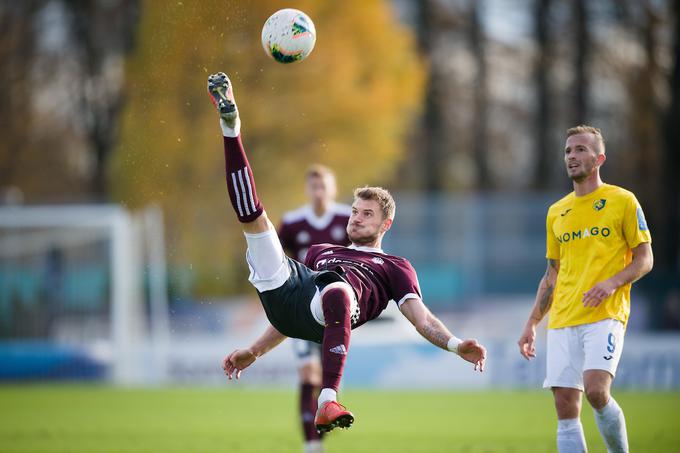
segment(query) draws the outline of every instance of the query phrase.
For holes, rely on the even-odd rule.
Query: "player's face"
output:
[[[352,206],[352,212],[348,222],[347,231],[348,236],[352,243],[359,244],[367,244],[374,243],[388,230],[391,225],[391,219],[385,219],[381,210],[378,202],[374,200],[364,200],[357,197]]]
[[[325,204],[335,199],[336,193],[336,187],[334,179],[332,176],[311,176],[307,178],[306,189],[307,195],[312,204],[316,205]]]
[[[599,144],[596,136],[588,133],[573,135],[567,138],[564,157],[566,167],[568,175],[571,179],[577,182],[581,182],[597,171],[606,159],[604,154],[599,154]]]

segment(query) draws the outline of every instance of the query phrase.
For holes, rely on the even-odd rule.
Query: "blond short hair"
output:
[[[308,179],[313,177],[317,177],[321,178],[330,177],[335,179],[335,175],[332,169],[324,165],[320,164],[313,164],[308,167],[306,174],[306,178]]]
[[[588,133],[594,135],[597,139],[600,149],[598,154],[605,154],[605,143],[600,129],[592,126],[584,125],[578,125],[567,130],[566,136],[569,137],[575,135]]]
[[[367,186],[354,189],[354,199],[373,200],[378,203],[382,212],[384,218],[388,218],[393,219],[395,215],[396,205],[392,195],[385,189],[381,187],[370,187]]]

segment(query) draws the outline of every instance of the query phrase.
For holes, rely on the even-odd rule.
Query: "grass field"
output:
[[[301,435],[297,424],[296,397],[292,391],[241,389],[119,389],[91,386],[0,386],[0,453],[98,453],[175,453],[221,452],[240,453],[301,452]],[[551,452],[556,450],[554,439],[556,426],[551,397],[548,392],[386,392],[349,390],[343,393],[343,400],[358,419],[349,431],[334,431],[327,438],[327,452],[357,453],[444,452],[484,453],[497,452]],[[617,392],[617,399],[626,412],[632,452],[680,452],[680,393],[645,393]],[[590,452],[605,452],[590,409],[586,407],[582,416]]]

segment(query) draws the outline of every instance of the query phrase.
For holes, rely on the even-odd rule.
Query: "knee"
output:
[[[344,318],[350,316],[352,301],[352,289],[346,282],[334,282],[325,287],[322,291],[321,294],[322,309],[326,317],[331,316],[335,318],[339,317]]]
[[[554,390],[554,398],[556,411],[559,419],[566,419],[577,418],[580,413],[580,408],[581,396],[580,391],[573,389]]]
[[[610,397],[609,392],[607,389],[601,386],[589,386],[591,387],[586,387],[585,391],[586,397],[592,407],[596,409],[600,409],[606,405]]]
[[[348,283],[342,282],[335,282],[326,286],[321,292],[321,298],[324,303],[328,300],[334,300],[341,299],[348,307],[350,302],[352,294],[352,290]]]

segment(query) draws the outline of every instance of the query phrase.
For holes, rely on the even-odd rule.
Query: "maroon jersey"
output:
[[[352,325],[352,329],[364,323],[378,317],[392,299],[400,305],[409,298],[422,298],[415,270],[407,259],[401,257],[385,254],[379,249],[352,246],[348,247],[337,246],[330,244],[321,244],[310,247],[306,258],[305,265],[315,271],[329,270],[340,274],[355,291],[360,310],[358,321]]]
[[[303,263],[308,249],[311,245],[325,243],[341,245],[346,245],[350,243],[346,230],[347,225],[351,211],[351,206],[335,203],[330,205],[324,216],[317,217],[310,204],[284,214],[278,233],[282,246],[289,256]]]

